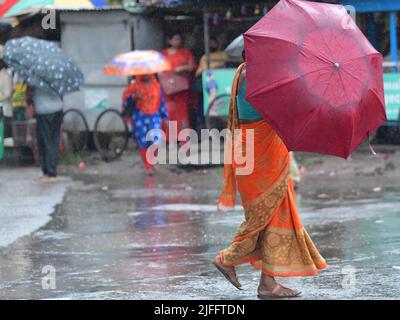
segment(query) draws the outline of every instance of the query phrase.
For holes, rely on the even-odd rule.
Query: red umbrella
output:
[[[386,120],[385,106],[383,88],[382,55],[376,51],[352,20],[343,6],[296,0],[281,0],[273,9],[244,34],[246,57],[247,100],[257,109],[276,131],[290,150],[306,151],[334,155],[347,158],[367,136],[377,130]]]

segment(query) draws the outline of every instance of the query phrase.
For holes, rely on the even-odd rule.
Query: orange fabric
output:
[[[126,86],[123,92],[122,99],[123,103],[131,96],[133,96],[134,97],[136,93],[136,88],[135,81],[132,81]]]
[[[273,187],[282,176],[287,172],[290,165],[290,157],[287,148],[279,137],[265,120],[261,120],[253,123],[240,124],[239,126],[242,131],[240,140],[235,142],[234,147],[234,159],[236,159],[236,150],[243,150],[242,153],[246,159],[246,143],[254,144],[254,168],[252,173],[248,175],[234,175],[233,181],[235,181],[239,192],[241,196],[243,207],[263,194],[267,190]],[[254,132],[254,138],[248,138],[248,130]],[[231,169],[235,170],[241,166],[234,162]]]
[[[295,203],[293,183],[289,175],[290,163],[290,155],[282,140],[265,120],[241,124],[237,117],[236,102],[236,96],[239,76],[244,66],[241,64],[234,78],[230,108],[230,115],[228,126],[229,130],[241,129],[241,134],[238,138],[234,135],[227,139],[225,161],[231,157],[236,160],[238,155],[242,154],[247,161],[253,161],[254,168],[252,172],[246,175],[239,175],[237,170],[243,166],[234,161],[230,164],[226,163],[224,167],[224,180],[223,189],[219,202],[219,207],[231,207],[235,205],[235,199],[236,189],[240,194],[245,215],[245,220],[240,226],[230,247],[220,252],[224,264],[232,266],[250,262],[254,267],[271,276],[304,276],[317,274],[318,270],[325,268],[327,264],[316,248],[301,222]],[[253,151],[254,157],[247,153],[248,143]]]
[[[230,134],[227,135],[227,139],[225,149],[224,164],[224,177],[222,191],[218,204],[218,208],[220,209],[223,207],[234,207],[236,200],[236,185],[235,172],[233,166],[233,164],[228,161],[234,159],[233,136],[234,130],[239,127],[238,116],[236,106],[236,99],[238,88],[239,77],[245,64],[241,64],[238,68],[233,79],[232,86],[230,102],[229,113],[228,127],[226,128],[229,130]]]
[[[244,206],[260,196],[267,190],[271,188],[286,171],[290,163],[290,157],[287,148],[279,137],[265,120],[240,124],[237,114],[236,103],[236,97],[238,89],[238,79],[244,65],[243,63],[238,69],[233,80],[232,91],[232,95],[230,103],[230,119],[228,125],[229,130],[233,132],[238,129],[242,130],[239,138],[235,139],[233,134],[227,141],[225,159],[238,159],[238,152],[241,152],[246,159],[246,142],[254,145],[254,171],[249,175],[235,175],[237,167],[245,166],[234,163],[230,164],[225,161],[224,170],[224,178],[223,189],[220,197],[219,204],[225,207],[234,207],[236,200],[236,191],[239,191]],[[247,134],[248,131],[254,131],[254,138],[249,138]]]
[[[137,76],[135,80],[127,86],[123,93],[123,102],[131,96],[133,96],[135,100],[137,108],[142,112],[150,115],[154,114],[159,110],[161,102],[161,91],[160,85],[157,79],[154,75],[149,75],[146,77],[150,77],[150,81],[146,84],[143,80],[143,76]]]

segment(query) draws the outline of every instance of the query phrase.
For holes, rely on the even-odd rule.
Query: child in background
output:
[[[147,171],[147,175],[153,175],[154,171],[153,167],[149,162],[146,156],[147,150],[152,144],[161,142],[161,138],[162,120],[168,120],[168,116],[166,112],[164,97],[159,83],[155,75],[140,75],[128,85],[123,94],[123,109],[126,110],[132,109],[132,124],[133,138],[138,145],[140,154]],[[146,139],[148,132],[154,129],[158,131],[152,138],[150,141]]]

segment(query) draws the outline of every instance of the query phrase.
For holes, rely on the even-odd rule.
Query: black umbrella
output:
[[[71,58],[67,57],[57,45],[51,42],[30,37],[21,37],[23,38],[13,39],[6,42],[3,59],[11,69],[24,78],[29,85],[43,89],[53,91],[62,96],[71,92],[78,91],[84,80],[83,74],[75,62]]]

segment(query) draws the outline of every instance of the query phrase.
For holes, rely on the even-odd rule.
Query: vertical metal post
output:
[[[367,20],[368,24],[367,23],[368,29],[368,37],[372,45],[376,48],[377,46],[377,29],[375,20],[374,15],[374,13],[369,13],[368,16]]]
[[[209,13],[206,8],[205,10],[204,8],[203,15],[204,33],[204,38],[205,52],[207,67],[208,70],[210,67],[210,56],[209,43],[210,39],[209,28]]]
[[[397,12],[390,12],[389,17],[390,15],[390,55],[391,61],[396,63],[397,65],[398,59],[398,50],[397,29]],[[392,68],[392,72],[397,72],[397,66]]]

